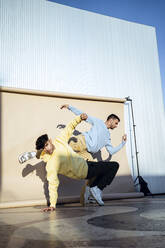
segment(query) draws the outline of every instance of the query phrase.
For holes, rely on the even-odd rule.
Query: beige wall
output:
[[[111,113],[117,114],[121,120],[119,127],[111,132],[112,144],[115,146],[121,142],[121,136],[125,133],[124,128],[124,106],[123,102],[115,102],[118,100],[105,98],[102,99],[91,97],[64,95],[63,97],[58,94],[54,95],[50,93],[34,92],[29,94],[29,91],[23,93],[18,90],[6,92],[1,89],[1,174],[1,203],[7,202],[24,201],[42,200],[46,199],[47,189],[45,167],[42,161],[35,159],[31,160],[21,165],[18,161],[18,156],[25,151],[35,150],[35,141],[37,137],[45,133],[54,139],[61,130],[58,127],[59,124],[65,125],[74,117],[73,113],[67,110],[60,110],[60,105],[67,103],[74,106],[90,115],[97,117],[103,120]],[[134,187],[128,164],[125,146],[121,151],[114,155],[112,159],[119,162],[120,168],[116,177],[111,185],[105,189],[104,193],[106,194],[113,193],[134,192]],[[70,196],[78,196],[82,185],[85,182],[70,179],[60,175],[61,180],[59,190],[59,197]],[[89,129],[90,125],[84,122],[78,126],[77,130],[81,132]],[[103,149],[101,155],[104,160],[108,157],[107,152]]]

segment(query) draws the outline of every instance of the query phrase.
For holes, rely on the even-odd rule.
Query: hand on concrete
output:
[[[55,208],[53,207],[49,207],[45,208],[41,211],[46,212],[51,211],[55,211]]]

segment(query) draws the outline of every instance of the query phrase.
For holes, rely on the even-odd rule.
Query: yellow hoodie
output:
[[[88,171],[88,167],[86,161],[72,150],[72,148],[68,145],[68,141],[72,134],[75,128],[81,121],[81,120],[80,116],[78,116],[70,122],[65,128],[59,136],[54,140],[53,144],[55,145],[55,149],[53,153],[51,155],[47,154],[43,151],[41,154],[40,158],[44,160],[44,162],[46,162],[47,179],[49,183],[49,187],[50,205],[52,207],[56,207],[57,198],[58,196],[57,191],[59,184],[58,174],[61,174],[74,179],[85,179],[87,176]]]

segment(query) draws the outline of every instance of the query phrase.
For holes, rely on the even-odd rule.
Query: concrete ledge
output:
[[[0,203],[0,209],[5,208],[11,208],[22,207],[35,206],[46,205],[46,200],[34,200],[32,201],[26,201],[8,202]],[[133,198],[137,198],[144,197],[144,194],[140,192],[132,192],[130,193],[117,193],[107,194],[103,195],[103,200],[124,199]],[[59,198],[57,204],[72,203],[78,203],[80,199],[79,195],[74,197],[67,197]]]
[[[103,195],[103,200],[119,199],[123,199],[134,198],[139,198],[144,197],[144,194],[141,192],[133,192],[129,193],[117,193],[107,194]]]

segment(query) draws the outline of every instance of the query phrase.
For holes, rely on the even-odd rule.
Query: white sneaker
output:
[[[95,199],[91,194],[90,191],[90,187],[88,186],[86,186],[86,190],[84,194],[84,203],[85,205],[90,203],[94,204],[92,203],[97,203]]]
[[[90,187],[90,191],[92,195],[100,206],[103,206],[104,204],[103,200],[102,202],[102,196],[101,198],[102,191],[96,186],[91,188]]]
[[[21,163],[21,164],[35,157],[36,157],[36,152],[34,151],[30,152],[26,152],[22,154],[18,157],[19,163]]]

